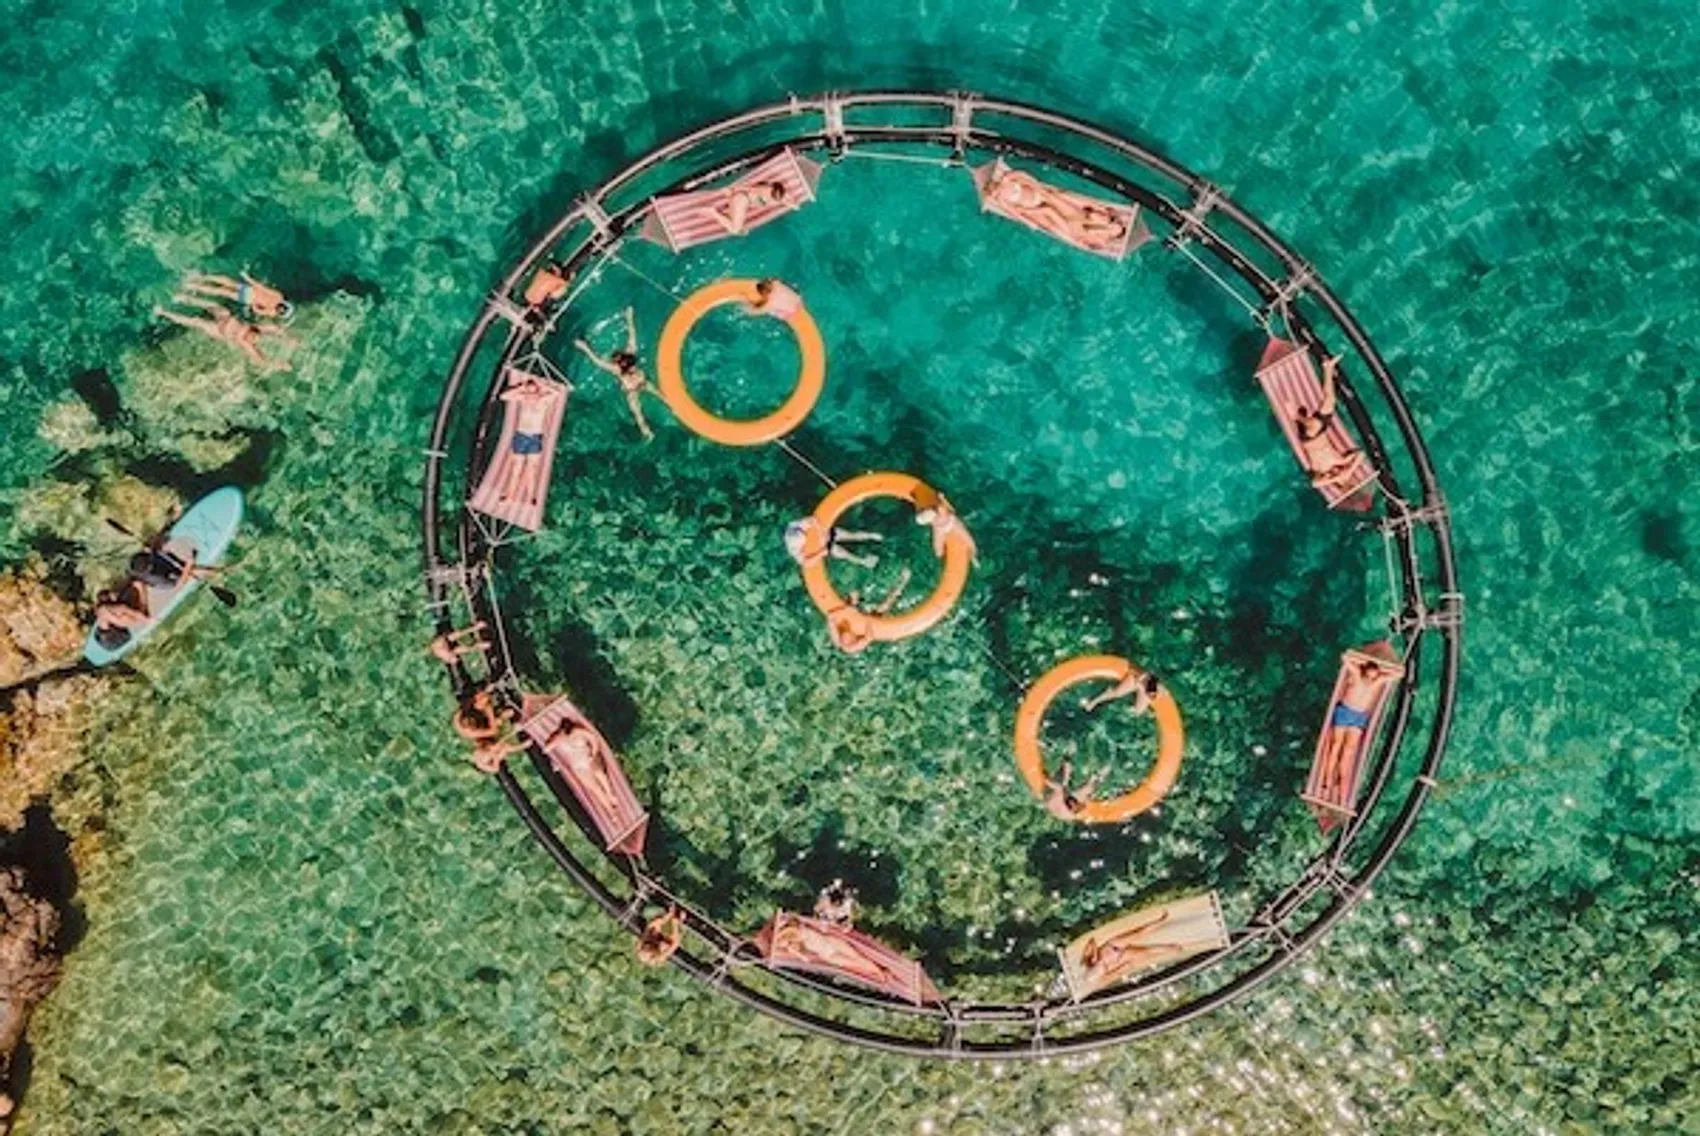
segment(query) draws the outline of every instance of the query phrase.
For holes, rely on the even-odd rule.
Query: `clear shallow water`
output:
[[[243,425],[274,431],[235,612],[200,606],[142,664],[67,806],[106,815],[81,895],[90,929],[39,1026],[29,1123],[40,1132],[715,1130],[1042,1130],[1072,1118],[1244,1130],[1671,1128],[1693,1114],[1696,663],[1695,177],[1694,62],[1678,5],[1429,14],[1238,5],[1151,17],[1098,5],[1049,14],[937,4],[918,14],[672,6],[225,9],[208,15],[142,4],[120,21],[83,6],[11,11],[4,55],[9,242],[0,339],[8,443],[0,454],[1,516],[16,517],[56,456],[33,425],[80,371],[116,363],[181,268],[249,262],[309,298],[340,289],[338,351],[275,387]],[[583,184],[711,113],[796,90],[928,81],[1024,96],[1126,128],[1221,181],[1320,266],[1391,358],[1423,420],[1454,507],[1471,605],[1465,702],[1441,797],[1383,885],[1302,974],[1179,1035],[1079,1065],[990,1073],[883,1061],[791,1036],[664,976],[645,975],[548,867],[443,734],[439,678],[409,646],[420,634],[412,522],[420,444],[440,373],[493,269]],[[810,428],[809,453],[924,470],[952,488],[988,550],[982,605],[1040,548],[1039,598],[1007,615],[1011,658],[1028,674],[1052,648],[1104,627],[1195,687],[1199,829],[1221,830],[1286,790],[1298,761],[1230,799],[1256,721],[1302,737],[1310,726],[1263,649],[1308,676],[1377,604],[1377,563],[1290,489],[1261,406],[1235,398],[1230,315],[1173,267],[1106,273],[973,215],[960,184],[896,199],[867,168],[806,219],[740,251],[812,281],[844,375]],[[904,821],[928,781],[868,788],[895,757],[871,731],[842,755],[763,748],[760,720],[811,722],[808,691],[849,696],[874,676],[906,696],[866,708],[904,738],[942,678],[988,739],[1002,680],[969,638],[954,633],[851,670],[823,652],[772,535],[817,489],[777,458],[730,457],[671,433],[639,452],[617,399],[588,388],[553,507],[582,526],[524,548],[512,570],[541,596],[530,632],[547,673],[568,622],[585,629],[640,713],[630,734],[701,888],[732,875],[731,910],[793,892],[761,842],[724,861],[735,812],[811,838],[834,813],[903,866],[880,918],[916,938],[927,924],[902,898],[927,891],[973,908],[990,885],[914,887],[934,847],[974,837],[973,812],[928,827]],[[1160,615],[1189,600],[1259,648],[1218,669],[1194,665]],[[1032,830],[975,862],[1035,879],[1036,821],[1004,785],[984,815]],[[933,754],[940,777],[996,778],[1008,761],[991,742]],[[881,318],[891,290],[944,281],[948,319]],[[796,664],[731,689],[747,715],[717,713],[724,668],[775,649]],[[1055,400],[1044,361],[1060,339],[1090,373]],[[182,445],[160,427],[98,458],[119,465]],[[1117,602],[1067,593],[1097,563],[1115,569]],[[962,942],[937,943],[938,958],[969,970],[986,961]],[[720,270],[710,254],[666,269],[686,284]],[[1097,508],[1126,519],[1054,546]],[[760,779],[715,761],[724,745],[755,756]],[[1346,582],[1316,603],[1321,568],[1344,559]],[[626,281],[652,330],[666,301]],[[1326,646],[1295,639],[1297,626],[1322,614]],[[1078,902],[1115,906],[1108,882]]]

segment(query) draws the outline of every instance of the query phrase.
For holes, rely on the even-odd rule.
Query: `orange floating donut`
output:
[[[657,352],[658,392],[682,424],[700,436],[729,446],[751,446],[778,440],[796,429],[809,416],[824,387],[825,352],[820,330],[808,312],[800,307],[786,322],[796,335],[802,360],[797,386],[777,411],[753,420],[724,419],[707,411],[691,396],[682,373],[682,353],[685,340],[696,323],[713,308],[730,303],[754,303],[758,297],[756,279],[720,280],[695,291],[676,308],[664,326]]]
[[[803,550],[803,579],[812,601],[826,618],[839,621],[843,629],[876,641],[896,641],[923,633],[945,618],[965,589],[972,558],[972,545],[961,529],[946,536],[944,561],[940,579],[932,594],[920,604],[905,611],[883,615],[862,612],[837,593],[828,576],[827,538],[839,518],[856,504],[878,497],[893,497],[910,502],[918,510],[938,506],[943,496],[910,474],[892,472],[866,473],[840,484],[822,500],[813,513],[814,524]]]
[[[1118,656],[1098,655],[1069,659],[1040,677],[1028,690],[1018,710],[1014,738],[1015,759],[1032,795],[1043,800],[1047,781],[1038,738],[1044,715],[1051,703],[1068,687],[1091,680],[1121,681],[1137,669],[1126,659]],[[1112,823],[1126,820],[1153,807],[1171,790],[1179,774],[1184,746],[1184,730],[1178,705],[1167,688],[1161,688],[1150,703],[1158,734],[1158,753],[1150,775],[1130,792],[1111,798],[1087,801],[1078,816],[1085,823]]]

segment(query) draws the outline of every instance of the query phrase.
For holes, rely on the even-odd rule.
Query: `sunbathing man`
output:
[[[653,967],[665,964],[680,947],[684,929],[683,919],[677,908],[670,907],[667,911],[648,922],[637,941],[635,948],[638,960],[644,965]]]
[[[883,541],[883,535],[873,532],[862,532],[842,529],[835,526],[829,529],[825,551],[807,552],[811,536],[818,528],[818,521],[811,515],[792,521],[787,525],[784,536],[785,547],[794,561],[800,566],[825,558],[843,560],[870,569],[877,566],[879,557],[872,555],[859,555],[846,548],[846,544],[873,541]]]
[[[1071,762],[1064,760],[1056,779],[1047,778],[1044,787],[1043,805],[1048,813],[1060,820],[1077,821],[1093,798],[1106,773],[1102,772],[1088,779],[1086,783],[1076,789],[1069,789],[1073,771]]]
[[[1088,940],[1080,955],[1082,967],[1081,985],[1088,989],[1095,989],[1122,978],[1131,971],[1155,964],[1180,949],[1174,944],[1142,944],[1137,942],[1138,937],[1160,926],[1168,920],[1170,913],[1166,908],[1151,920],[1123,930],[1101,943],[1094,938]]]
[[[490,644],[482,633],[486,625],[484,621],[479,620],[465,628],[452,629],[434,638],[427,648],[430,654],[445,665],[452,666],[458,662],[460,656],[486,650]]]
[[[606,749],[591,731],[573,722],[564,722],[544,744],[544,751],[561,772],[589,797],[586,807],[613,817],[621,814],[621,797]]]
[[[783,203],[787,193],[785,185],[782,181],[775,181],[731,189],[723,202],[709,209],[710,215],[731,235],[741,235],[747,232],[748,224],[752,212]]]
[[[1384,687],[1400,674],[1397,664],[1366,656],[1346,668],[1346,681],[1325,728],[1326,739],[1322,751],[1318,795],[1323,801],[1335,802],[1349,789],[1356,757],[1372,719],[1372,711]]]
[[[507,385],[499,398],[508,405],[515,418],[510,444],[513,457],[507,466],[499,494],[502,501],[524,503],[527,507],[536,506],[546,488],[542,484],[542,473],[547,462],[545,452],[552,399],[560,396],[559,392],[546,385],[537,375],[510,367]]]
[[[1336,418],[1336,376],[1339,364],[1339,356],[1331,356],[1324,361],[1322,368],[1322,396],[1320,405],[1314,410],[1304,406],[1296,408],[1294,422],[1303,464],[1313,483],[1320,488],[1331,483],[1341,484],[1358,473],[1361,450],[1355,447],[1343,447],[1329,432]]]
[[[803,308],[803,300],[798,292],[775,278],[763,278],[755,285],[757,296],[755,301],[744,306],[747,315],[765,315],[786,322],[791,321]]]
[[[281,292],[257,280],[244,271],[240,280],[226,276],[193,272],[183,279],[182,288],[187,293],[218,299],[233,300],[244,308],[249,315],[265,319],[287,322],[293,318],[296,310]]]
[[[1111,701],[1130,696],[1134,699],[1130,711],[1137,716],[1150,712],[1151,703],[1161,689],[1160,684],[1155,676],[1137,667],[1130,667],[1127,675],[1116,684],[1090,699],[1083,700],[1081,704],[1083,710],[1090,712]]]
[[[211,318],[196,317],[170,311],[156,304],[154,314],[186,328],[197,331],[216,341],[233,346],[244,353],[253,363],[271,371],[290,370],[290,364],[286,361],[269,357],[261,352],[258,345],[265,336],[275,336],[288,345],[298,341],[276,325],[250,323],[237,318],[221,305],[199,297],[178,293],[173,302],[186,306],[196,307],[210,313]]]
[[[628,334],[624,350],[615,351],[605,358],[597,354],[583,338],[577,339],[574,344],[595,366],[616,378],[625,396],[632,415],[644,439],[652,440],[654,436],[646,421],[641,402],[641,395],[652,388],[647,375],[639,364],[637,353],[637,337],[634,311],[629,306],[624,313]]]
[[[971,535],[944,495],[940,494],[936,505],[918,510],[915,517],[916,523],[930,526],[933,549],[936,556],[942,559],[945,555],[948,539],[953,533],[958,534],[966,544],[970,559],[976,555],[976,546]]]

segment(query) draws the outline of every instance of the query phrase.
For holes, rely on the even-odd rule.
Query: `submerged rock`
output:
[[[18,571],[0,577],[0,689],[14,686],[48,670],[75,660],[82,645],[83,628],[73,605],[52,591],[46,582],[44,566],[37,559]]]
[[[17,827],[30,803],[47,796],[81,758],[81,744],[93,693],[100,681],[89,674],[44,679],[32,689],[12,691],[8,702],[0,701],[0,832]]]
[[[60,976],[60,912],[49,902],[31,893],[25,872],[19,867],[0,868],[0,1127],[9,1128],[15,1101],[12,1095],[13,1061],[35,1007],[52,991]]]

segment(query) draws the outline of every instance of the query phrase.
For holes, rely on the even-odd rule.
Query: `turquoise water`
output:
[[[111,700],[56,811],[79,841],[86,933],[37,1025],[25,1123],[32,1132],[1053,1131],[1668,1130],[1692,1123],[1695,958],[1697,441],[1695,48],[1675,3],[1612,12],[1552,4],[1426,13],[1358,5],[1038,10],[945,4],[846,11],[763,5],[542,5],[128,10],[77,4],[5,12],[6,287],[0,301],[5,558],[86,520],[56,486],[104,486],[125,471],[183,490],[232,459],[254,503],[233,612],[198,602]],[[1376,893],[1295,976],[1186,1030],[1091,1060],[979,1070],[875,1058],[782,1031],[670,976],[648,974],[548,865],[446,735],[441,679],[424,658],[413,510],[435,388],[479,296],[548,216],[628,158],[713,114],[798,90],[907,84],[969,87],[1042,102],[1124,129],[1220,181],[1321,268],[1393,362],[1425,427],[1453,507],[1471,608],[1462,713],[1437,802]],[[888,464],[937,479],[973,522],[986,556],[963,618],[935,637],[850,663],[827,653],[775,537],[820,489],[777,455],[729,454],[689,439],[652,403],[661,438],[641,448],[608,386],[583,384],[546,534],[511,557],[539,677],[600,675],[642,791],[659,797],[669,871],[734,923],[807,893],[808,875],[859,857],[874,923],[961,986],[1021,987],[1050,937],[1169,878],[1223,879],[1228,897],[1278,878],[1313,841],[1289,799],[1331,655],[1381,615],[1378,552],[1298,493],[1262,406],[1244,397],[1247,342],[1231,308],[1168,259],[1117,271],[981,217],[951,175],[852,163],[830,170],[822,204],[728,253],[630,259],[675,290],[758,261],[803,284],[833,345],[832,387],[799,444],[837,473]],[[1009,686],[976,630],[1024,677],[1092,636],[1147,659],[1181,691],[1197,748],[1164,822],[1083,881],[1059,880],[1000,746]],[[146,313],[185,268],[247,264],[318,306],[301,323],[317,345],[288,378],[244,380],[181,340],[152,351]],[[754,405],[785,380],[787,346],[708,327],[692,361],[767,359],[725,405]],[[125,409],[98,436],[36,427],[95,368],[107,371]],[[609,313],[630,302],[652,336],[670,300],[633,276],[609,274],[589,300]],[[1012,903],[1035,913],[1032,929],[968,938]],[[1090,737],[1101,753],[1137,749],[1138,737]]]

